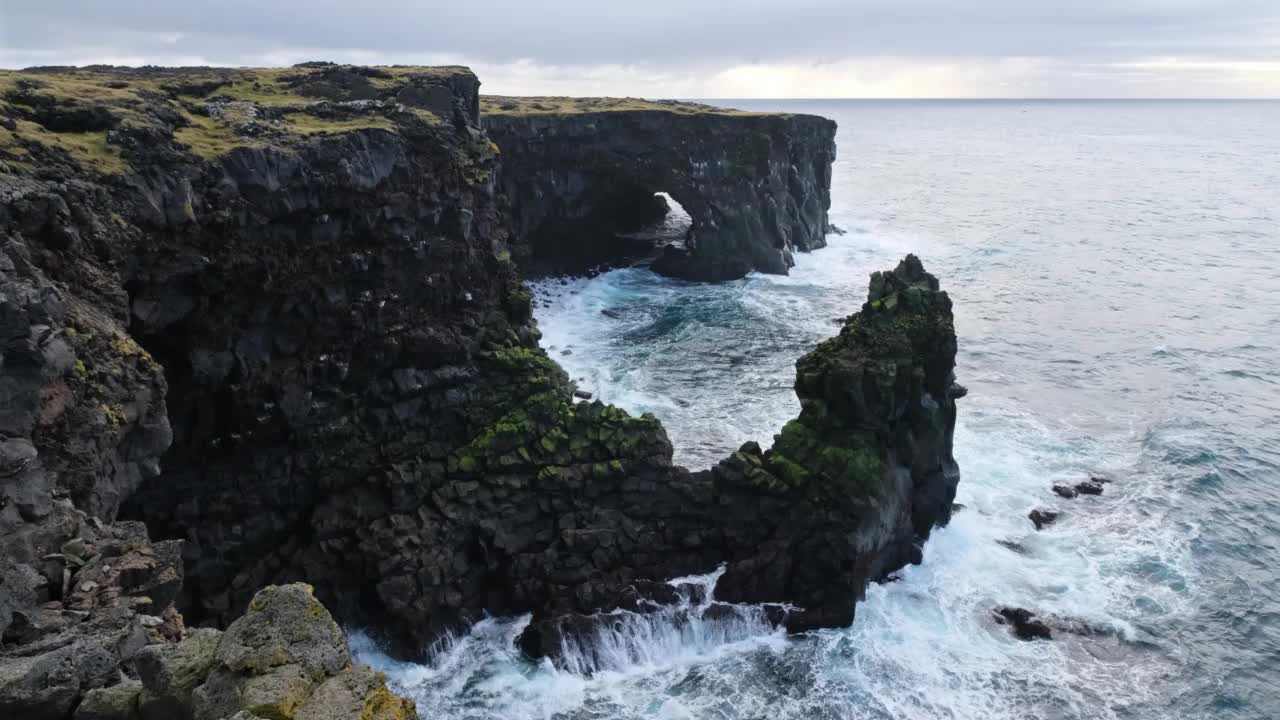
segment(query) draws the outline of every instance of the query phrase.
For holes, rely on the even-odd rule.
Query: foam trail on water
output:
[[[780,632],[765,607],[758,606],[717,603],[714,598],[715,584],[727,569],[722,565],[714,573],[678,578],[669,582],[678,592],[679,602],[665,605],[651,604],[645,612],[618,610],[594,616],[595,625],[585,636],[572,635],[565,638],[561,647],[561,663],[569,672],[589,677],[602,672],[632,672],[641,668],[658,668],[676,661],[694,661],[722,646]]]
[[[714,600],[714,585],[725,570],[723,566],[711,573],[672,579],[679,601],[668,605],[652,604],[647,612],[616,611],[592,617],[595,626],[585,635],[564,639],[559,668],[549,660],[534,661],[520,655],[515,642],[529,624],[530,616],[486,619],[463,633],[446,636],[432,649],[430,662],[421,664],[396,661],[386,655],[362,632],[351,632],[348,639],[355,659],[387,674],[394,690],[414,699],[422,713],[447,718],[544,718],[582,709],[613,712],[627,718],[637,709],[651,705],[654,680],[663,685],[686,677],[697,669],[755,653],[775,654],[787,646],[781,628],[772,624],[767,607],[720,603]],[[670,710],[680,704],[662,703]]]
[[[1160,629],[1193,612],[1198,573],[1190,555],[1200,530],[1179,515],[1178,487],[1169,485],[1170,465],[1205,440],[1196,431],[1153,418],[1040,412],[1016,392],[981,392],[1008,383],[1002,361],[986,361],[982,342],[971,340],[957,374],[975,390],[962,403],[955,448],[963,473],[958,500],[967,507],[926,543],[924,565],[903,569],[900,582],[869,588],[852,627],[787,638],[773,627],[764,608],[722,606],[714,601],[715,574],[677,579],[682,601],[649,613],[607,612],[587,637],[566,640],[561,667],[522,657],[513,644],[527,619],[488,620],[450,642],[427,666],[394,664],[365,643],[357,654],[389,671],[394,686],[418,700],[423,711],[444,718],[690,718],[1035,720],[1173,718],[1159,707],[1181,649]],[[662,279],[642,269],[617,270],[589,280],[545,281],[537,286],[545,347],[588,389],[632,412],[653,411],[665,422],[684,462],[709,463],[748,438],[766,439],[796,412],[790,383],[795,358],[837,330],[835,320],[855,310],[869,271],[896,263],[902,241],[888,234],[857,234],[859,226],[849,223],[854,242],[833,238],[824,255],[801,255],[792,277],[756,276],[712,287]],[[1054,642],[1021,642],[992,620],[991,610],[1000,604],[1028,607],[1057,624],[1090,629],[1086,636],[1058,631]],[[1093,471],[1116,478],[1102,497],[1062,501],[1048,491],[1052,483],[1080,481]],[[1025,516],[1039,506],[1065,513],[1054,527],[1038,533]],[[937,264],[969,262],[934,248]]]

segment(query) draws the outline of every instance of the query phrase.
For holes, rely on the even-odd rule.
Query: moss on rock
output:
[[[402,67],[394,70],[328,66],[314,67],[238,69],[222,68],[36,68],[20,71],[0,71],[0,120],[11,120],[0,124],[0,159],[23,171],[58,157],[101,175],[122,175],[136,168],[129,149],[140,142],[151,147],[169,142],[176,148],[204,160],[217,159],[239,148],[291,148],[316,137],[374,130],[397,132],[443,127],[451,114],[452,105],[406,106],[406,89],[441,88],[440,98],[451,98],[451,87],[479,84],[467,68]],[[44,157],[33,163],[33,152]]]
[[[311,585],[299,583],[264,588],[255,596],[244,616],[232,623],[219,640],[207,678],[193,693],[194,720],[218,720],[242,711],[267,720],[410,720],[416,717],[412,703],[389,692],[385,676],[360,666],[353,666],[343,634],[323,605],[315,598]]]

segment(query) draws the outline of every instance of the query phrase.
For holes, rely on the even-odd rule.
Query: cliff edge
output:
[[[871,295],[838,335],[799,362],[796,387],[804,409],[765,452],[751,442],[711,469],[694,473],[672,465],[671,445],[658,420],[601,404],[575,402],[567,375],[540,348],[498,177],[501,152],[479,127],[478,80],[459,68],[364,68],[311,64],[284,70],[57,68],[0,75],[0,320],[5,331],[0,413],[0,703],[37,667],[47,674],[73,668],[56,703],[34,717],[66,717],[91,690],[138,677],[138,649],[178,641],[185,625],[227,626],[248,609],[261,586],[305,580],[341,621],[381,630],[401,655],[419,655],[439,634],[489,614],[533,613],[526,649],[554,655],[579,618],[647,598],[662,602],[664,580],[728,564],[717,591],[723,600],[788,603],[799,607],[778,620],[793,629],[848,623],[864,584],[913,559],[930,527],[947,521],[958,475],[951,452],[956,396],[951,302],[914,257],[872,279]]]
[[[663,216],[667,204],[653,201],[655,193],[665,192],[688,212],[691,222],[684,239],[667,246],[651,267],[657,272],[686,279],[712,281],[735,279],[754,271],[786,275],[796,253],[825,247],[836,124],[814,115],[747,112],[689,103],[608,98],[483,97],[481,101],[482,122],[503,153],[499,181],[509,201],[519,263],[530,272],[574,272],[599,264],[609,264],[653,255],[653,249],[628,237],[627,232]]]

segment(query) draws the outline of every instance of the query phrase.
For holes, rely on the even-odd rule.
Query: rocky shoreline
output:
[[[849,623],[865,585],[916,559],[931,527],[948,522],[959,474],[950,450],[955,421],[955,340],[950,301],[914,256],[872,278],[869,297],[832,338],[797,362],[796,390],[803,409],[766,450],[750,442],[708,471],[673,466],[671,444],[657,419],[575,400],[573,383],[541,348],[519,263],[532,258],[527,227],[512,215],[512,173],[525,166],[481,128],[479,81],[465,68],[369,68],[312,64],[272,70],[61,68],[0,74],[0,318],[4,332],[0,466],[0,714],[23,718],[244,717],[403,717],[414,710],[388,694],[382,679],[352,667],[332,618],[372,628],[401,656],[417,656],[440,634],[491,614],[533,613],[525,651],[552,655],[599,610],[664,600],[665,579],[725,567],[717,600],[796,605],[781,621],[792,631]],[[809,152],[804,178],[759,213],[769,230],[747,234],[785,267],[785,251],[815,247],[826,230],[832,123],[767,115],[743,123],[675,104],[667,109],[593,108],[597,122],[663,128],[685,145],[710,126],[730,135],[770,127],[769,150],[739,171],[775,186],[775,153]],[[705,214],[692,213],[701,239],[693,251],[715,279],[763,268],[751,247],[718,243]],[[698,192],[734,202],[738,214],[762,198],[713,173]],[[538,120],[580,133],[577,110]],[[282,640],[265,649],[243,635]]]

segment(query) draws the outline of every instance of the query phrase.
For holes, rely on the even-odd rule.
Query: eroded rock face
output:
[[[726,567],[717,596],[728,601],[790,602],[803,608],[784,619],[793,630],[849,622],[865,583],[919,557],[923,536],[948,519],[957,476],[952,451],[955,340],[949,300],[914,257],[873,279],[869,298],[835,337],[798,362],[796,388],[804,409],[766,452],[751,442],[714,468],[694,473],[672,465],[671,444],[657,419],[573,399],[573,384],[541,348],[509,241],[493,146],[472,120],[474,84],[421,71],[406,87],[423,107],[364,100],[269,106],[234,97],[240,82],[218,75],[185,84],[171,72],[154,71],[173,89],[136,96],[150,119],[149,142],[99,129],[117,160],[98,164],[51,146],[31,150],[34,164],[0,176],[15,191],[0,217],[6,269],[6,385],[18,408],[0,456],[4,558],[0,605],[16,657],[26,658],[70,616],[77,628],[113,622],[105,667],[141,677],[138,712],[164,711],[163,700],[190,694],[195,716],[300,714],[321,687],[336,705],[375,691],[365,675],[342,674],[341,655],[314,663],[281,639],[266,661],[232,621],[264,638],[289,625],[252,603],[258,587],[306,579],[341,620],[384,631],[401,654],[420,654],[440,632],[494,613],[533,612],[536,620],[525,647],[555,654],[563,618],[581,617],[653,594],[667,578]],[[0,690],[1,704],[25,687],[67,688],[33,701],[62,718],[86,691],[115,684],[89,668],[43,680],[16,659]],[[288,72],[271,81],[277,93],[396,93],[394,79],[320,66],[301,80]],[[171,601],[194,623],[230,625],[201,684],[204,645],[171,652],[141,648],[183,638]],[[234,125],[229,137],[191,137],[182,93],[192,86],[216,95],[201,107]],[[829,122],[793,119],[814,167],[823,166]],[[825,202],[818,210],[778,215],[795,238],[825,229]],[[790,136],[764,119],[771,145],[752,160],[768,165]],[[290,591],[269,596],[303,613],[319,604]],[[106,526],[123,502],[125,517],[145,521],[154,543],[127,522]],[[704,217],[738,217],[745,207],[725,205]],[[70,642],[107,642],[97,630]],[[263,699],[232,709],[230,697]],[[22,96],[56,91],[37,84]],[[99,551],[108,535],[122,547]]]
[[[573,272],[646,252],[616,237],[643,211],[655,192],[668,192],[693,219],[684,248],[671,247],[652,265],[658,272],[688,279],[713,281],[739,278],[752,271],[785,275],[793,263],[793,253],[824,247],[827,232],[831,167],[835,157],[835,122],[817,116],[715,112],[709,108],[702,112],[683,113],[656,109],[558,112],[499,112],[482,116],[486,130],[503,152],[499,180],[510,202],[518,262],[529,272]]]
[[[76,511],[67,509],[63,519],[70,524],[37,525],[31,535],[43,539],[73,534],[57,551],[42,557],[35,575],[5,576],[5,587],[35,595],[11,608],[0,649],[0,715],[7,717],[68,718],[84,694],[118,683],[122,667],[132,667],[139,653],[149,644],[169,642],[182,634],[182,623],[171,604],[181,582],[182,570],[177,541],[151,543],[138,522],[104,526]],[[103,707],[119,705],[122,701],[115,692],[95,697],[95,704],[84,712],[103,713]]]
[[[328,277],[345,276],[354,259],[336,249],[365,222],[384,228],[371,242],[393,242],[399,251],[431,262],[455,248],[443,239],[474,232],[500,244],[488,182],[493,152],[475,129],[478,81],[465,69],[401,69],[393,78],[377,77],[377,100],[354,100],[340,90],[346,80],[327,70],[237,71],[209,69],[178,71],[151,69],[0,73],[0,568],[0,716],[38,718],[97,717],[123,708],[167,718],[171,693],[116,685],[142,672],[145,648],[181,640],[184,621],[172,606],[203,547],[159,523],[151,541],[142,522],[112,522],[145,482],[158,479],[165,451],[178,471],[225,440],[243,436],[266,398],[286,397],[293,416],[309,413],[279,364],[261,363],[257,339],[266,338],[266,353],[288,358],[289,338],[272,339],[270,307],[245,296],[239,306],[220,295],[239,291],[206,270],[213,263],[261,290],[295,254],[297,237],[335,249],[317,260],[332,266]],[[484,277],[484,290],[519,287],[488,245],[448,268]],[[334,200],[341,192],[368,197],[397,173],[422,194],[390,195],[354,209]],[[198,332],[216,333],[223,323],[249,323],[219,352],[202,353]],[[426,291],[441,306],[467,304],[466,291],[452,283]],[[325,286],[344,302],[372,304],[353,283]],[[170,378],[189,391],[189,404],[165,403]],[[235,228],[258,227],[248,240],[267,244],[249,251]],[[246,91],[280,99],[272,106],[239,99]],[[314,222],[296,223],[316,201],[326,203]],[[479,297],[486,309],[470,316],[473,328],[500,298]],[[451,196],[479,197],[479,201],[437,202],[449,182]],[[170,412],[183,429],[174,453]],[[323,102],[308,101],[324,83],[332,85]],[[406,180],[422,176],[444,178],[435,184]],[[138,340],[164,356],[168,371]],[[233,309],[220,321],[210,307]],[[262,377],[282,378],[281,393]],[[430,150],[417,155],[405,149],[416,143]],[[495,331],[505,338],[510,327],[494,322]],[[292,216],[287,229],[270,218]],[[289,329],[314,320],[293,318]],[[395,324],[396,310],[379,317]]]

